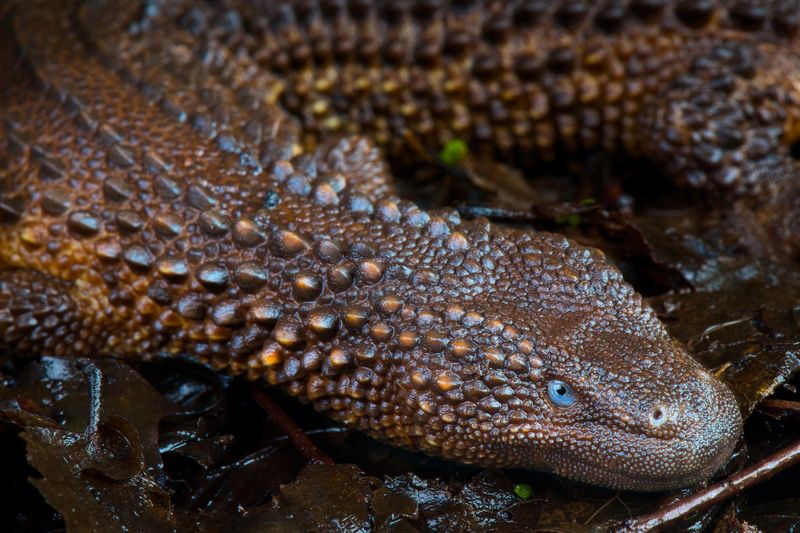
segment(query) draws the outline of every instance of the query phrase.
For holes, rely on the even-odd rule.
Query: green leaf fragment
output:
[[[523,500],[529,499],[532,495],[532,487],[528,484],[515,484],[513,489],[516,496]]]
[[[580,215],[576,213],[571,213],[573,214],[559,216],[555,217],[555,223],[563,225],[567,225],[571,227],[577,227],[580,225],[581,219]]]
[[[450,140],[445,144],[440,153],[439,156],[442,162],[447,165],[454,165],[458,163],[466,157],[468,150],[466,142],[461,139],[456,138]]]

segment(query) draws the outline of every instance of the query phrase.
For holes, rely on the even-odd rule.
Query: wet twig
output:
[[[536,222],[542,219],[531,211],[493,206],[465,204],[460,204],[456,208],[462,216],[466,216],[471,218],[484,217],[494,221],[529,222]]]
[[[309,461],[320,464],[332,465],[336,463],[326,454],[320,450],[274,400],[258,386],[253,386],[252,398],[287,435],[289,439],[303,456]]]
[[[102,373],[94,362],[86,358],[80,358],[76,364],[77,368],[85,374],[88,384],[89,410],[86,431],[86,438],[87,446],[91,454],[97,454],[101,446],[99,432],[102,397]]]
[[[458,205],[457,209],[461,215],[471,218],[484,217],[494,221],[528,223],[533,223],[547,221],[555,221],[562,224],[569,215],[581,215],[601,211],[603,206],[595,203],[587,205],[566,202],[555,204],[531,204],[529,211],[512,207],[465,204]]]
[[[663,529],[688,516],[737,494],[771,477],[781,471],[800,462],[800,440],[793,445],[782,450],[753,465],[738,472],[721,481],[685,498],[664,507],[653,513],[625,521],[619,531],[628,532],[642,532]]]
[[[760,402],[758,406],[759,411],[769,412],[782,411],[789,413],[793,413],[800,412],[800,402],[789,400],[782,400],[770,398]]]

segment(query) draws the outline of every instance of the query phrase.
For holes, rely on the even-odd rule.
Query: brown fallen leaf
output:
[[[157,445],[159,419],[175,410],[134,371],[125,364],[114,360],[80,361],[46,357],[31,366],[16,387],[0,388],[0,415],[23,428],[22,437],[26,442],[28,462],[41,474],[41,478],[31,480],[48,502],[63,515],[68,530],[72,532],[136,530],[167,531],[175,529],[175,518],[169,500],[170,493],[164,485],[163,469]],[[148,404],[148,410],[136,409],[139,403]]]

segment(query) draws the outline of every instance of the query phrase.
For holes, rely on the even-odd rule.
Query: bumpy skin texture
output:
[[[641,490],[669,489],[705,480],[726,461],[741,430],[741,417],[731,392],[686,354],[603,254],[550,233],[530,233],[462,219],[452,210],[426,212],[398,198],[379,148],[402,155],[404,134],[412,134],[430,147],[458,135],[476,148],[526,164],[565,151],[606,149],[646,156],[664,165],[680,184],[762,199],[797,177],[789,148],[798,131],[798,7],[795,1],[767,5],[635,0],[628,2],[452,1],[372,2],[361,0],[215,2],[210,5],[67,0],[17,2],[1,33],[0,66],[8,76],[0,96],[0,263],[0,338],[7,353],[138,356],[187,353],[218,368],[280,386],[322,412],[390,443],[469,463],[539,468],[600,485]],[[558,408],[547,391],[555,379],[573,388],[576,403]]]

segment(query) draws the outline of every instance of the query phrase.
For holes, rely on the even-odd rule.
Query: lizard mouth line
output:
[[[662,491],[675,489],[698,483],[705,480],[716,472],[726,463],[733,451],[733,444],[721,448],[709,458],[703,460],[701,465],[692,470],[684,472],[678,472],[672,467],[674,461],[669,454],[659,454],[657,459],[650,458],[665,465],[665,474],[656,474],[642,475],[632,468],[621,468],[617,466],[610,466],[606,463],[591,461],[579,454],[571,454],[569,458],[570,469],[554,468],[555,472],[566,477],[578,478],[591,483],[595,483],[616,489],[640,491]],[[575,471],[584,472],[576,477]]]
[[[643,438],[642,434],[625,434],[609,428],[595,428],[582,432],[571,430],[552,433],[550,437],[554,442],[579,443],[576,447],[551,449],[548,454],[550,468],[560,475],[620,489],[649,491],[654,490],[669,490],[700,482],[714,474],[727,462],[735,448],[741,425],[740,420],[730,432],[716,434],[714,439],[709,440],[708,425],[696,424],[689,434],[676,436],[666,439],[655,437]],[[591,444],[607,442],[611,448],[604,450],[602,445]],[[592,453],[585,453],[585,448],[591,448]]]

